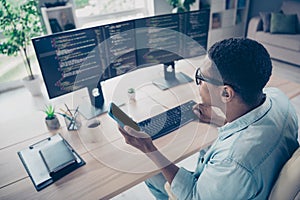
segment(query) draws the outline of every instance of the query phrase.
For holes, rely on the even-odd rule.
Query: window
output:
[[[0,92],[9,88],[17,87],[20,85],[20,81],[18,81],[27,76],[27,73],[23,58],[21,54],[20,53],[16,56],[9,56],[2,54],[0,54]],[[40,73],[36,66],[34,53],[33,49],[29,46],[28,51],[29,59],[31,60],[32,68],[34,74]],[[13,7],[15,7],[24,2],[23,0],[7,0],[8,3]],[[2,30],[0,30],[0,42],[4,41],[4,37],[2,33]]]
[[[83,26],[83,27],[91,25],[96,25],[115,22],[117,21],[121,21],[148,16],[152,12],[151,5],[152,0],[74,0],[75,8],[75,14],[79,23],[79,26]]]

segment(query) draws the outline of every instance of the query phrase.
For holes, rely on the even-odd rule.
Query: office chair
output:
[[[294,153],[292,156],[283,167],[275,184],[273,187],[271,192],[269,196],[269,200],[300,200],[300,146]]]
[[[300,146],[293,154],[292,156],[283,167],[275,184],[272,189],[270,194],[268,200],[300,200]],[[166,182],[165,187],[165,189],[169,196],[169,200],[177,200],[177,199],[171,191],[170,186],[168,182]]]

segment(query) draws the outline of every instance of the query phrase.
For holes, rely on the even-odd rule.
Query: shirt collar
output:
[[[226,124],[223,126],[218,128],[219,135],[219,139],[222,140],[223,140],[235,133],[246,128],[250,125],[262,118],[270,109],[272,105],[272,101],[267,95],[265,102],[261,105],[253,110],[249,112],[235,120],[231,122]]]

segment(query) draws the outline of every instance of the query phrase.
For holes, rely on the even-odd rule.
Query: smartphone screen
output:
[[[140,131],[140,128],[136,122],[134,121],[125,113],[117,106],[113,103],[111,103],[109,113],[110,116],[117,121],[120,126],[123,127],[126,125],[129,126],[137,131]]]

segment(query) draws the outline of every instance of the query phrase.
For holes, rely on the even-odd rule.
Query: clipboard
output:
[[[81,158],[69,144],[58,132],[56,135],[49,137],[34,144],[18,152],[18,155],[28,174],[33,184],[37,191],[39,191],[48,186],[69,173],[84,165],[85,165],[85,161]],[[70,165],[58,171],[55,175],[51,175],[40,153],[40,150],[46,147],[49,147],[56,144],[63,141],[66,146],[71,152],[75,158],[75,164]],[[54,151],[53,156],[55,156]]]

